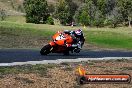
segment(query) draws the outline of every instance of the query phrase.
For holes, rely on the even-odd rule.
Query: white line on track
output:
[[[5,63],[0,63],[0,66],[9,66],[22,65],[31,64],[32,65],[41,64],[45,64],[52,63],[59,64],[65,62],[78,62],[92,60],[104,60],[117,59],[132,59],[132,57],[106,57],[102,58],[84,58],[70,59],[61,59],[53,60],[49,60],[35,61],[31,61],[23,62],[19,62]]]

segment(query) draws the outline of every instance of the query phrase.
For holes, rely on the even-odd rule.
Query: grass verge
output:
[[[86,34],[87,34],[86,37],[87,42],[88,42],[97,46],[102,46],[100,47],[104,46],[102,47],[113,48],[121,48],[128,49],[132,49],[132,36],[125,34],[112,31],[87,31]]]
[[[0,48],[37,48],[42,47],[43,44],[47,42],[47,41],[44,40],[50,40],[52,35],[57,31],[59,30],[72,29],[70,30],[81,28],[84,30],[84,34],[86,38],[86,43],[88,43],[99,47],[112,48],[127,49],[131,50],[132,48],[132,29],[128,28],[114,28],[116,29],[108,28],[87,28],[85,29],[81,27],[71,27],[67,26],[53,25],[42,24],[20,23],[5,21],[2,22],[0,22],[0,37],[1,39]]]
[[[50,67],[50,69],[57,66],[56,64],[48,64],[44,65],[38,64],[36,65],[28,65],[16,66],[4,67],[0,67],[0,75],[4,75],[13,74],[21,74],[19,73],[24,74],[32,73],[39,74],[42,76],[46,75],[47,73],[47,69],[49,69]]]
[[[78,85],[76,80],[78,76],[77,77],[78,71],[77,69],[80,65],[83,66],[86,71],[86,74],[128,74],[132,76],[132,60],[128,59],[115,60],[111,59],[113,60],[90,60],[86,62],[76,62],[56,64],[40,65],[41,64],[35,65],[26,65],[20,66],[4,67],[0,67],[0,88],[7,88],[7,86],[13,87],[17,88],[18,86],[22,88],[41,88],[39,87],[46,88],[55,88],[53,87],[59,88],[61,84],[61,87],[63,88],[102,88],[132,88],[131,82],[130,84],[122,84],[124,83],[118,84],[114,84],[110,83],[106,84],[90,84]]]

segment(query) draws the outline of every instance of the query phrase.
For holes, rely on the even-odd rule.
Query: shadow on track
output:
[[[0,63],[4,63],[19,62],[34,61],[50,60],[63,59],[70,59],[85,58],[83,59],[87,58],[91,58],[92,61],[92,58],[96,58],[111,57],[132,57],[132,50],[131,52],[119,51],[99,51],[83,50],[78,54],[72,54],[68,56],[63,56],[63,54],[50,54],[46,56],[41,56],[39,52],[39,50],[25,49],[0,49]]]

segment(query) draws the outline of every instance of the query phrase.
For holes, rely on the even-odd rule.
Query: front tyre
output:
[[[45,45],[41,50],[40,53],[41,55],[45,55],[49,54],[51,49],[51,45],[49,44]]]

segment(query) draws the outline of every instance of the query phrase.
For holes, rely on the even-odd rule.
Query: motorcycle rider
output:
[[[71,47],[75,48],[74,51],[74,52],[79,53],[84,43],[85,39],[83,33],[81,29],[79,29],[72,31],[68,30],[64,30],[64,33],[67,34],[71,35],[73,39],[73,44],[66,44],[66,46],[71,48]]]

